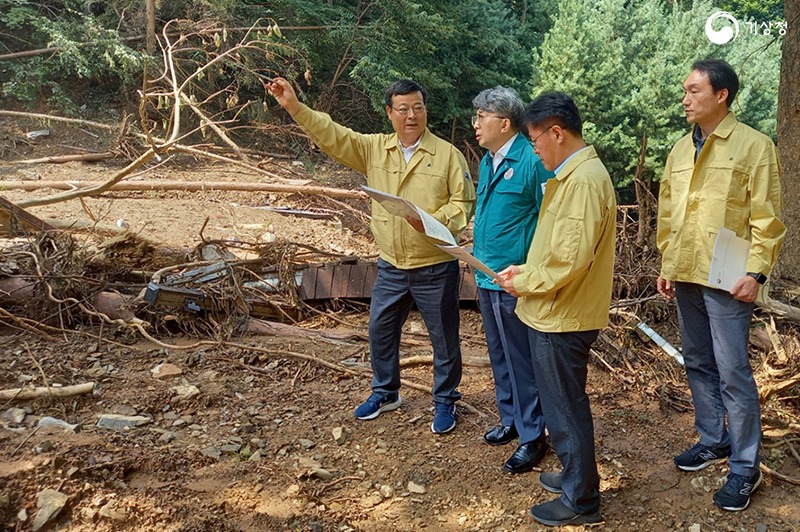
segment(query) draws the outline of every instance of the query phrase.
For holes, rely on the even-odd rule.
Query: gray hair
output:
[[[481,110],[509,118],[513,128],[519,130],[521,126],[522,116],[524,109],[523,103],[516,90],[498,85],[493,88],[482,90],[473,100],[473,107],[477,110]]]

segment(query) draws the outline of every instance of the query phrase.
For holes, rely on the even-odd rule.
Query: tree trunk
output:
[[[795,207],[800,201],[800,118],[800,63],[797,59],[800,55],[800,31],[787,31],[783,39],[782,57],[778,104],[778,148],[782,169],[783,205],[783,220],[787,228],[787,234],[780,257],[777,272],[778,276],[800,281],[800,234],[797,230],[800,225],[800,210]],[[790,1],[785,3],[784,18],[790,26],[800,24],[800,2]]]
[[[155,17],[155,6],[156,0],[145,0],[146,4],[146,50],[149,55],[153,55],[156,49]]]

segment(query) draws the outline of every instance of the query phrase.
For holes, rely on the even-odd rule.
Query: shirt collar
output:
[[[554,172],[557,176],[559,173],[569,161],[579,153],[588,148],[590,146],[586,146],[574,152],[568,157],[556,168]]]
[[[521,134],[518,132],[513,136],[500,148],[493,155],[490,151],[493,161],[493,169],[496,171],[499,166],[506,157],[518,135]]]

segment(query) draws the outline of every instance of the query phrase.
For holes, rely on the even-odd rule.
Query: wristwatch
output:
[[[747,272],[747,275],[753,278],[761,285],[762,285],[768,280],[767,276],[761,273],[749,272]]]

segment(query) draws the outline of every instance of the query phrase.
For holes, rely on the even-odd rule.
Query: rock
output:
[[[466,516],[460,516],[458,520],[458,524],[463,527],[466,523],[468,519],[468,517]]]
[[[385,498],[390,498],[394,497],[395,493],[395,489],[388,485],[382,485],[379,490],[380,494]]]
[[[327,481],[333,479],[333,473],[323,468],[312,468],[310,471],[310,476],[316,477],[322,480]]]
[[[70,424],[60,419],[48,416],[40,418],[37,424],[37,428],[53,427],[57,427],[62,428],[66,431],[74,432],[78,426],[78,424]]]
[[[175,365],[170,363],[161,363],[154,367],[150,370],[152,375],[156,379],[165,379],[182,375],[182,369]]]
[[[22,508],[17,514],[17,519],[22,522],[23,522],[27,521],[28,517],[28,516],[27,512],[25,508]]]
[[[18,408],[12,408],[14,407],[8,409],[2,414],[2,418],[12,423],[17,425],[21,424],[24,420],[26,413],[24,409]]]
[[[128,416],[116,414],[102,414],[99,418],[96,424],[98,427],[114,429],[115,430],[124,430],[148,424],[152,421],[152,418],[145,416]]]
[[[88,507],[83,507],[80,512],[81,517],[86,521],[94,521],[97,515],[97,511],[95,509]]]
[[[38,444],[34,448],[34,453],[39,454],[49,452],[53,450],[53,443],[49,440],[44,440]]]
[[[4,510],[10,507],[10,498],[9,494],[5,493],[1,494],[0,495],[0,510]]]
[[[99,509],[98,513],[101,517],[105,517],[111,519],[115,521],[124,521],[127,519],[127,515],[125,511],[119,508],[118,509],[113,502],[109,502],[103,506]]]
[[[261,460],[262,456],[261,451],[259,450],[255,450],[250,456],[248,460],[249,461],[253,462],[257,462]]]
[[[700,532],[701,530],[701,525],[697,523],[694,524],[693,524],[688,528],[688,532]]]
[[[712,490],[712,486],[711,486],[708,478],[704,476],[698,476],[700,477],[695,477],[690,480],[690,484],[696,489],[701,490],[706,492],[710,492]]]
[[[407,485],[407,489],[410,493],[421,494],[425,494],[426,492],[426,488],[412,481],[409,481]]]
[[[346,438],[346,434],[343,427],[339,426],[332,429],[332,434],[335,442],[339,445],[345,444]]]
[[[767,532],[768,528],[764,523],[757,523],[756,526],[756,532]]]
[[[129,405],[117,405],[112,408],[112,413],[117,414],[129,416],[133,416],[137,414],[137,410]]]
[[[360,505],[364,508],[371,508],[379,504],[384,500],[381,494],[376,492],[369,495],[361,500]]]
[[[193,385],[179,385],[171,388],[171,390],[177,395],[171,400],[174,402],[185,401],[193,398],[199,395],[200,393],[199,389]]]
[[[291,498],[295,498],[296,497],[301,493],[301,489],[300,485],[295,484],[291,484],[287,489],[285,493],[287,497]]]
[[[313,448],[316,444],[314,441],[307,439],[302,439],[302,438],[298,440],[298,442],[303,449],[309,449]]]
[[[50,489],[45,489],[37,495],[37,509],[32,528],[33,532],[39,530],[52,520],[56,518],[63,508],[68,500],[68,496],[58,491]]]
[[[216,459],[220,459],[222,453],[220,449],[216,447],[209,447],[199,451],[204,455]]]
[[[227,445],[222,445],[218,447],[219,450],[224,453],[233,454],[237,452],[241,449],[241,445],[237,444],[225,444]]]
[[[173,441],[177,436],[175,432],[168,431],[166,432],[165,432],[160,436],[159,441],[162,441],[168,443]]]

